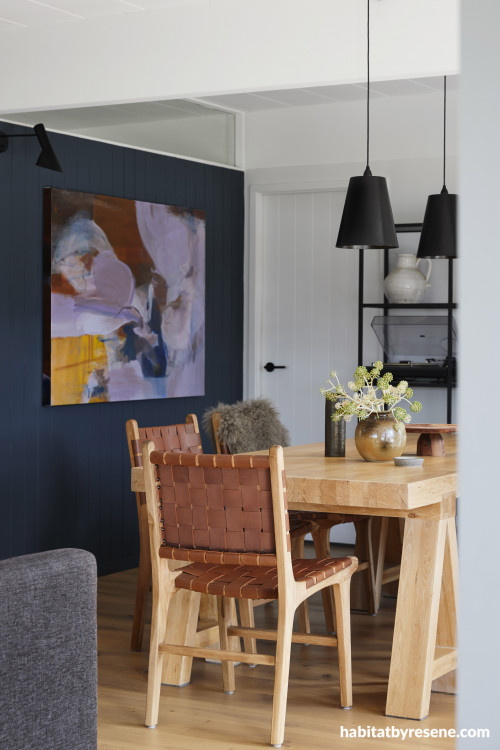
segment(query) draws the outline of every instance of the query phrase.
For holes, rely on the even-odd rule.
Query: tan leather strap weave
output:
[[[267,456],[190,454],[153,451],[150,460],[156,467],[156,482],[162,543],[159,554],[163,557],[194,562],[215,562],[232,564],[242,561],[242,554],[247,565],[264,566],[276,565],[274,526],[269,460]],[[291,547],[287,524],[287,545]],[[208,553],[216,553],[208,558]]]
[[[138,467],[142,466],[142,443],[146,440],[150,440],[154,442],[156,450],[179,452],[202,453],[202,447],[200,434],[196,432],[192,423],[183,423],[175,425],[138,428],[139,435],[139,439],[131,441],[132,450],[134,461],[134,466]],[[145,505],[146,499],[144,493],[139,493],[140,503]]]
[[[202,447],[200,434],[196,432],[192,423],[182,423],[175,425],[139,428],[139,453],[142,449],[142,442],[145,440],[150,440],[154,442],[156,450],[162,451],[190,453],[196,454],[202,452]]]
[[[276,599],[278,595],[278,579],[277,568],[265,568],[257,566],[241,565],[212,565],[200,563],[195,563],[184,567],[175,581],[176,587],[209,594],[239,598],[260,599]],[[308,588],[351,565],[351,558],[330,558],[321,560],[304,560],[300,559],[292,561],[294,579],[299,582],[305,582]]]

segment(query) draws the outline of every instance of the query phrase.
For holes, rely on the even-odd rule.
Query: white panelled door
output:
[[[324,400],[319,391],[332,367],[338,370],[343,382],[352,379],[357,353],[358,251],[336,249],[335,244],[345,197],[344,189],[267,193],[259,194],[256,199],[255,222],[255,267],[251,266],[254,290],[250,289],[249,312],[250,330],[248,395],[254,397],[262,396],[271,399],[278,409],[282,420],[290,432],[292,445],[324,440]],[[286,367],[268,372],[263,368],[268,362]]]

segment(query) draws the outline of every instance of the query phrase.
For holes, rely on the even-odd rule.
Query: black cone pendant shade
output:
[[[367,0],[367,155],[366,168],[363,176],[352,177],[349,183],[337,240],[336,247],[341,248],[364,249],[393,248],[398,247],[398,243],[386,180],[382,177],[372,175],[369,165],[369,139],[370,129],[369,125],[370,103],[370,0]]]
[[[391,248],[398,247],[397,239],[386,179],[378,176],[372,176],[370,168],[366,167],[364,175],[350,178],[336,246],[343,248],[363,249],[370,248]]]
[[[422,258],[457,258],[457,195],[448,193],[445,186],[440,194],[429,195],[426,208],[418,250],[417,257]]]
[[[443,187],[440,194],[429,194],[417,254],[417,258],[448,258],[452,259],[457,257],[457,210],[458,196],[454,194],[449,194],[446,185],[446,75],[444,81],[444,133],[443,156]]]

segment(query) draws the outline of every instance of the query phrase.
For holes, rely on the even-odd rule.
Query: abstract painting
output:
[[[44,331],[44,403],[59,405],[195,396],[204,394],[205,337],[205,212],[200,210],[65,190],[46,188],[44,192],[44,236],[46,271]]]

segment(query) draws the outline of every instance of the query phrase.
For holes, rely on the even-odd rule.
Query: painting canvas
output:
[[[200,210],[72,191],[46,188],[44,192],[44,230],[46,269],[44,360],[44,402],[57,405],[195,396],[204,394],[205,328],[205,213]]]

